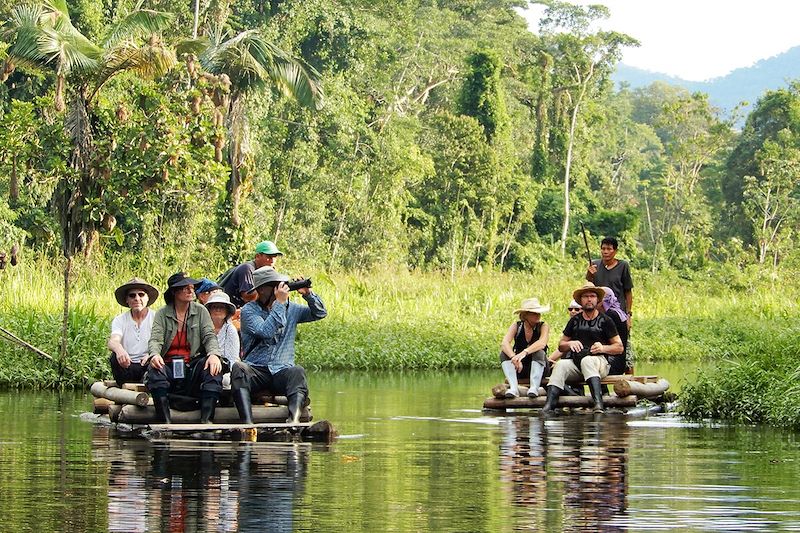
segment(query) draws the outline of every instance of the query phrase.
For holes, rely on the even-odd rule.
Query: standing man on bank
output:
[[[225,276],[220,280],[220,284],[237,309],[242,307],[245,303],[256,299],[258,293],[250,292],[254,289],[253,280],[253,272],[258,269],[265,266],[269,266],[273,267],[277,257],[283,255],[272,241],[263,241],[256,246],[254,260],[245,262],[237,266],[230,275]]]
[[[586,280],[592,282],[596,287],[610,287],[628,316],[627,324],[630,331],[632,323],[632,294],[633,284],[630,271],[630,267],[627,261],[617,259],[618,241],[613,237],[606,237],[601,242],[601,259],[592,261],[586,273]]]

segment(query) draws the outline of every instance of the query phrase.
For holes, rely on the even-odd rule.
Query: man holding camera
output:
[[[289,301],[289,278],[266,265],[253,272],[253,290],[257,297],[242,307],[241,326],[243,361],[235,363],[231,372],[231,385],[233,398],[242,422],[252,424],[251,394],[267,389],[274,395],[285,395],[288,400],[289,417],[286,423],[297,424],[308,395],[308,391],[305,370],[294,362],[294,346],[297,324],[319,320],[328,315],[321,298],[312,292],[308,282],[297,288],[308,305],[302,305]]]
[[[558,350],[565,355],[556,361],[548,383],[546,402],[541,412],[545,414],[552,413],[557,405],[559,397],[565,387],[567,381],[584,379],[589,386],[594,404],[594,413],[604,412],[601,379],[608,375],[610,368],[607,356],[621,354],[624,350],[622,342],[615,325],[611,318],[598,310],[597,306],[605,295],[605,291],[588,281],[583,287],[573,292],[573,299],[582,305],[582,312],[572,317],[567,324],[558,345]]]

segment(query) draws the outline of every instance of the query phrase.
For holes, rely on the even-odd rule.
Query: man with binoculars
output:
[[[231,386],[233,399],[243,423],[253,424],[251,394],[267,389],[274,395],[285,395],[288,400],[289,417],[287,423],[297,424],[308,396],[308,391],[305,370],[294,362],[294,346],[297,324],[323,319],[328,313],[320,297],[311,291],[309,279],[290,283],[288,277],[275,271],[271,266],[264,266],[254,271],[252,292],[256,292],[256,299],[243,305],[241,315],[241,329],[243,356],[241,362],[235,363],[231,371]],[[307,306],[289,301],[289,292],[294,289],[306,300]]]

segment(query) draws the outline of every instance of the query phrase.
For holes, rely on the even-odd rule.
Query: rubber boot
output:
[[[287,424],[299,424],[303,408],[304,403],[306,398],[304,394],[298,393],[289,400],[288,404],[289,416],[287,419]]]
[[[201,397],[200,404],[200,424],[212,424],[213,422],[217,400],[216,396],[205,396]]]
[[[163,395],[153,396],[154,405],[156,413],[156,421],[171,425],[171,415],[168,396],[165,394]]]
[[[585,394],[583,387],[583,385],[577,385],[573,386],[566,383],[562,394],[569,396],[584,396]]]
[[[527,393],[528,397],[534,398],[538,396],[538,392],[541,381],[545,370],[544,366],[536,362],[532,362],[531,365],[530,379],[529,388]]]
[[[502,362],[501,365],[504,374],[508,382],[509,387],[504,396],[508,399],[514,398],[519,396],[519,390],[516,370],[512,361],[508,360]]]
[[[547,388],[547,399],[545,404],[542,409],[542,414],[552,414],[554,413],[558,403],[558,399],[561,393],[561,389],[554,385],[549,385]]]
[[[239,414],[240,420],[245,424],[253,424],[252,413],[252,403],[249,389],[241,388],[239,389],[232,390],[232,394],[233,400]]]
[[[594,402],[593,413],[604,413],[603,394],[601,384],[601,379],[598,377],[593,377],[586,380],[590,390],[591,396]]]

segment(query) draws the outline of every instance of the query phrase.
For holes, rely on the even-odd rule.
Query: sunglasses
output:
[[[146,293],[144,292],[132,292],[127,295],[128,298],[133,298],[137,297],[142,298],[146,296]]]

